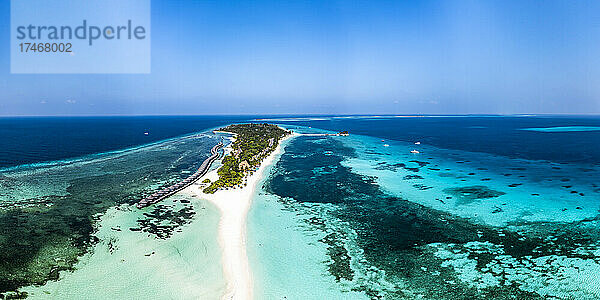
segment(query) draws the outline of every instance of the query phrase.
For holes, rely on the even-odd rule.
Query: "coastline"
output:
[[[210,172],[201,178],[193,185],[185,190],[212,203],[221,213],[218,229],[218,240],[221,247],[223,272],[227,283],[227,290],[221,299],[253,299],[253,285],[246,247],[247,237],[247,217],[258,182],[263,178],[263,174],[266,168],[273,164],[282,152],[282,144],[287,140],[299,135],[296,132],[281,139],[275,149],[268,157],[264,159],[257,171],[248,177],[247,185],[240,189],[222,190],[212,194],[206,194],[202,192],[203,186],[198,183],[207,178],[214,182],[218,178],[217,169]],[[225,148],[226,153],[231,150],[230,145]]]

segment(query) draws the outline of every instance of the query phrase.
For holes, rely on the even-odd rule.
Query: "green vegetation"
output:
[[[211,182],[211,180],[207,178],[203,180],[202,183],[207,183]]]
[[[280,140],[290,132],[283,129],[275,125],[265,123],[261,124],[237,124],[228,126],[218,130],[236,134],[236,139],[232,145],[232,152],[223,159],[223,166],[217,171],[219,179],[203,190],[206,193],[213,193],[222,188],[233,188],[245,184],[244,180],[247,174],[251,174],[260,164],[277,146]]]

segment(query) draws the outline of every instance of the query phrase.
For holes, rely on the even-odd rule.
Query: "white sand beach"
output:
[[[227,283],[227,290],[222,299],[252,299],[253,293],[252,289],[253,285],[246,251],[246,223],[247,215],[257,183],[262,177],[267,166],[271,165],[280,154],[283,141],[297,135],[293,134],[282,139],[276,148],[261,164],[257,171],[249,176],[246,187],[229,190],[220,190],[213,194],[206,194],[202,192],[201,181],[208,177],[212,182],[218,179],[217,170],[211,171],[186,190],[200,197],[209,201],[217,207],[221,213],[218,232],[218,238],[222,251],[222,261],[224,276]],[[225,150],[226,154],[231,150],[228,146]]]

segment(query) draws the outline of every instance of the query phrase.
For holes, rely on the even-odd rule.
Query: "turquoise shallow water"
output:
[[[128,230],[138,226],[138,220],[144,219],[144,210],[131,209],[127,206],[122,206],[117,209],[112,209],[102,216],[95,234],[99,241],[90,252],[83,256],[72,271],[61,272],[59,281],[51,281],[42,286],[24,288],[20,291],[26,291],[31,299],[110,299],[126,297],[132,299],[220,299],[220,295],[224,294],[226,284],[222,274],[221,253],[217,240],[217,230],[219,218],[219,211],[208,202],[199,199],[187,198],[191,200],[193,209],[196,213],[193,219],[167,239],[159,239]],[[182,207],[180,201],[187,197],[177,195],[161,203],[166,207],[175,208]]]
[[[310,291],[337,291],[330,297],[338,299],[363,298],[412,299],[420,297],[431,299],[541,299],[549,296],[564,299],[595,299],[600,297],[597,280],[600,269],[599,231],[597,221],[600,196],[598,167],[592,164],[520,159],[483,153],[444,149],[430,145],[396,141],[360,135],[345,137],[300,137],[290,142],[257,198],[249,218],[249,252],[254,253],[260,294],[291,298],[308,297],[305,286],[310,285]],[[298,127],[297,130],[315,132],[320,130]],[[417,148],[421,153],[410,153]]]
[[[351,286],[337,283],[333,275],[329,273],[327,263],[329,259],[327,246],[319,241],[325,238],[329,234],[325,231],[314,231],[309,219],[318,213],[319,208],[303,207],[291,205],[271,194],[265,192],[264,187],[268,177],[264,178],[256,192],[248,216],[248,237],[247,250],[254,283],[254,295],[256,299],[368,299],[367,295],[357,292],[351,291]],[[275,172],[273,165],[265,173],[271,173]]]
[[[361,174],[376,177],[376,181],[387,192],[420,204],[467,218],[475,222],[494,226],[507,225],[512,222],[535,222],[539,221],[570,222],[596,217],[599,206],[598,180],[600,171],[597,167],[578,164],[559,164],[546,161],[535,161],[520,159],[513,159],[481,153],[440,149],[435,147],[402,142],[389,141],[381,142],[378,138],[358,137],[343,140],[344,144],[356,150],[356,157],[348,158],[342,164]],[[486,187],[492,194],[496,191],[503,194],[491,197],[476,198],[476,190],[469,192],[469,187]],[[410,153],[416,148],[420,150],[419,154]]]

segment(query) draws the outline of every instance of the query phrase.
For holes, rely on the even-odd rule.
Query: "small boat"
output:
[[[418,140],[418,142],[413,143],[416,145],[420,145],[421,144]]]
[[[144,135],[149,135],[149,132],[144,132]]]
[[[384,142],[386,140],[382,139],[381,142]]]
[[[382,145],[385,147],[389,147],[389,145],[387,144]]]
[[[417,150],[413,150],[409,152],[416,154],[421,153]]]

